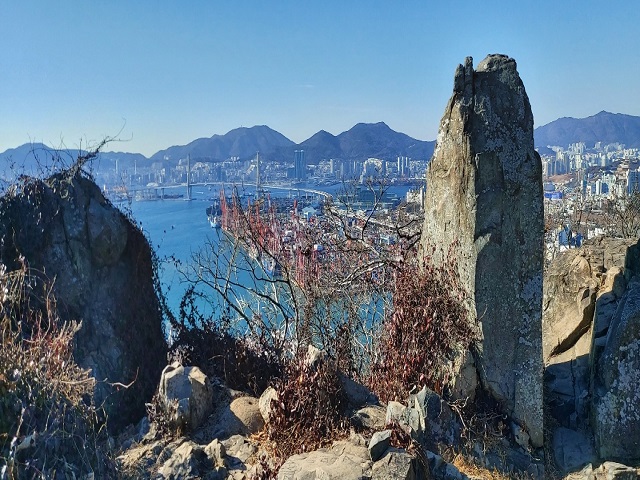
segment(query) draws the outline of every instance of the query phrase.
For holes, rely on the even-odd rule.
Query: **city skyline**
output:
[[[386,122],[391,128],[421,140],[434,140],[444,107],[451,94],[454,69],[467,56],[473,56],[475,65],[490,53],[504,53],[516,59],[532,105],[536,127],[564,116],[587,117],[601,110],[640,116],[639,65],[635,57],[640,45],[635,31],[640,15],[633,1],[584,5],[579,2],[540,2],[524,5],[493,1],[482,6],[466,1],[453,5],[411,1],[397,5],[384,2],[324,2],[308,7],[295,2],[191,2],[187,5],[170,2],[27,2],[0,2],[3,31],[0,67],[4,77],[0,87],[0,152],[31,141],[72,148],[113,135],[125,141],[109,148],[151,155],[161,149],[242,127],[266,124],[299,144],[321,129],[337,135],[358,123]]]

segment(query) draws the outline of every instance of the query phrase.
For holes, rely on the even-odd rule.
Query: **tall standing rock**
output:
[[[524,86],[517,71],[515,60],[503,55],[488,55],[474,71],[472,57],[456,69],[453,93],[440,124],[436,148],[427,172],[427,190],[422,245],[426,253],[433,245],[440,249],[432,261],[442,263],[455,259],[460,280],[468,295],[471,320],[479,325],[482,336],[475,349],[476,364],[483,388],[496,398],[511,416],[527,430],[534,446],[541,446],[543,441],[543,368],[541,327],[543,255],[543,196],[540,158],[533,147],[533,117]]]

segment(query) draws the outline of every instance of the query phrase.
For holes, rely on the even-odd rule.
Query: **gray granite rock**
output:
[[[378,406],[366,406],[356,411],[351,418],[351,423],[358,428],[365,428],[373,430],[380,430],[385,427],[386,411],[384,407]]]
[[[410,395],[408,401],[409,411],[415,410],[419,414],[420,422],[420,430],[424,432],[422,440],[424,446],[428,449],[441,445],[445,445],[449,447],[455,447],[459,446],[461,431],[461,426],[458,418],[446,402],[435,392],[429,389],[425,386],[418,393]]]
[[[570,474],[563,479],[566,480],[637,480],[640,476],[638,469],[614,462],[606,462],[595,468],[590,463],[580,471]]]
[[[418,477],[416,469],[417,469],[416,461],[415,457],[411,456],[407,452],[395,449],[389,449],[384,456],[374,463],[372,470],[371,480],[420,480],[429,478],[427,471],[423,473]]]
[[[21,255],[32,269],[43,272],[52,280],[61,322],[82,320],[82,327],[74,339],[74,359],[83,368],[90,369],[96,379],[95,404],[104,408],[109,418],[107,425],[111,432],[118,432],[131,423],[137,422],[146,412],[145,405],[155,393],[162,368],[166,361],[167,346],[162,331],[163,320],[153,282],[151,249],[142,232],[105,198],[97,185],[73,169],[56,174],[46,179],[26,182],[20,195],[4,195],[0,200],[0,261],[10,270],[18,267]],[[115,389],[111,383],[132,384],[127,388]]]
[[[201,470],[209,471],[212,467],[211,461],[207,456],[202,447],[190,441],[186,441],[171,452],[171,454],[158,469],[158,474],[155,478],[170,480],[193,479],[200,478],[202,474]]]
[[[197,367],[186,367],[174,362],[163,370],[160,382],[159,393],[161,404],[169,414],[174,427],[185,428],[192,431],[198,428],[213,410],[213,390],[205,374]]]
[[[475,71],[470,57],[456,70],[453,93],[440,124],[436,148],[427,172],[427,188],[422,246],[425,251],[439,247],[432,261],[445,264],[455,257],[457,273],[469,299],[470,320],[481,329],[482,338],[477,346],[476,365],[483,388],[504,405],[508,413],[528,430],[533,446],[541,446],[543,441],[542,382],[542,339],[541,328],[543,249],[543,211],[541,161],[533,145],[533,118],[529,102],[514,60],[504,55],[490,55],[481,62]]]
[[[369,454],[366,447],[340,448],[335,446],[329,449],[322,449],[293,456],[287,459],[279,469],[277,479],[282,480],[363,480],[371,478],[370,473],[371,463],[368,459]]]
[[[593,425],[597,449],[601,458],[633,463],[640,462],[640,278],[634,277],[631,281],[624,296],[621,300],[610,327],[603,353],[594,366],[593,405]]]
[[[375,462],[380,459],[390,446],[391,436],[391,430],[385,430],[383,431],[375,432],[372,436],[368,447],[371,460]]]

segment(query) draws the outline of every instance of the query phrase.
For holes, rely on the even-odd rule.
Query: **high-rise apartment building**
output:
[[[294,176],[297,181],[306,181],[306,171],[307,167],[305,157],[304,150],[294,150]]]

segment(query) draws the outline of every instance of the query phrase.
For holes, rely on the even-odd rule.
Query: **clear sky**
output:
[[[109,149],[152,154],[159,150],[243,126],[266,124],[298,143],[322,129],[337,134],[360,122],[386,122],[391,128],[423,140],[434,140],[442,112],[452,91],[455,67],[471,54],[476,64],[489,53],[505,53],[515,58],[530,98],[537,127],[563,116],[586,117],[603,110],[640,116],[640,4],[637,0],[481,1],[271,0],[174,0],[0,0],[0,151],[32,141],[71,148],[117,134],[127,142],[111,144]]]

